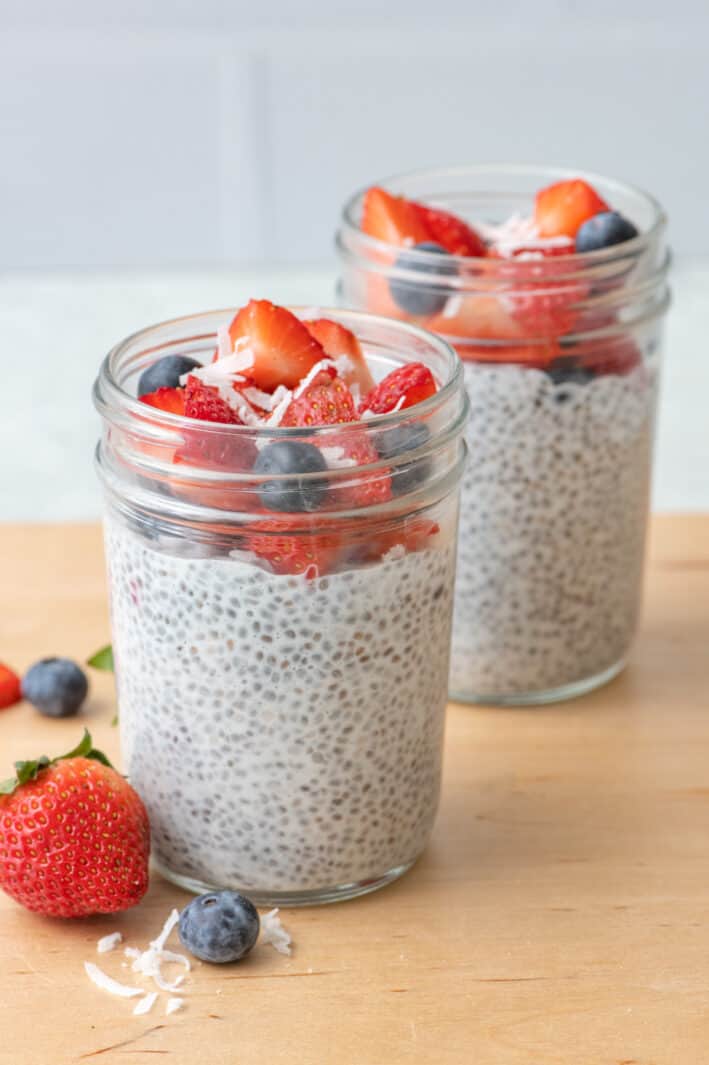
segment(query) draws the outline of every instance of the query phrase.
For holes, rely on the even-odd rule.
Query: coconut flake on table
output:
[[[158,992],[150,992],[138,1001],[133,1010],[133,1015],[138,1016],[146,1014],[151,1011],[158,997]]]
[[[123,938],[122,933],[118,932],[114,932],[103,937],[97,942],[97,953],[102,954],[113,951],[122,942]]]
[[[276,908],[261,916],[261,941],[265,944],[270,944],[280,953],[286,955],[290,955],[292,938],[285,928],[284,928],[278,915],[279,910]]]
[[[179,975],[173,982],[166,980],[162,972],[162,964],[171,963],[182,965],[188,973],[192,969],[188,958],[184,955],[165,949],[165,944],[173,930],[179,921],[179,912],[174,908],[166,921],[161,932],[157,938],[151,942],[148,949],[143,952],[131,947],[125,948],[125,955],[133,961],[132,970],[143,974],[151,978],[160,989],[171,993],[178,989],[184,980],[184,974]]]
[[[184,999],[176,997],[168,998],[165,1011],[167,1016],[169,1016],[183,1008],[184,1004]]]
[[[90,980],[99,988],[113,995],[128,998],[147,994],[143,988],[122,984],[115,980],[93,963],[88,961],[84,963],[85,971]]]

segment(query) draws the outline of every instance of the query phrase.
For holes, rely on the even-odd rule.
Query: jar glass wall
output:
[[[190,355],[206,363],[215,349],[217,330],[234,315],[224,310],[153,326],[117,346],[106,359],[94,391],[104,427],[96,458],[106,497],[106,543],[121,736],[127,772],[150,812],[155,864],[167,877],[194,891],[230,887],[263,903],[322,902],[370,891],[399,875],[416,859],[428,839],[438,802],[451,627],[459,487],[465,449],[462,433],[468,406],[457,361],[448,344],[413,327],[357,313],[327,312],[355,332],[376,378],[408,360],[427,363],[440,390],[415,408],[364,422],[310,429],[251,427],[198,422],[137,403],[134,384],[145,367],[162,355]],[[318,512],[267,514],[261,505],[264,477],[253,472],[253,457],[269,442],[297,439],[313,442],[328,459],[328,474],[277,475],[279,499],[308,490],[318,496]],[[384,461],[375,451],[386,433],[407,434],[412,443]],[[341,451],[371,455],[366,464],[337,462]]]
[[[530,215],[536,190],[571,177],[584,177],[611,206],[635,223],[639,237],[590,253],[543,256],[533,253],[511,258],[445,256],[413,248],[396,248],[365,234],[360,226],[363,193],[352,198],[345,207],[338,237],[341,302],[419,324],[446,338],[461,356],[471,409],[467,433],[470,456],[463,483],[450,689],[457,700],[492,703],[541,703],[583,693],[614,676],[625,663],[638,622],[663,319],[668,303],[665,219],[655,200],[638,190],[602,177],[541,168],[488,166],[411,174],[380,183],[389,191],[454,213],[474,225],[498,226],[515,214]]]

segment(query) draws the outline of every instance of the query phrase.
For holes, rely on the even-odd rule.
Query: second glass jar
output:
[[[505,259],[446,256],[445,267],[436,253],[395,247],[363,233],[360,222],[364,193],[356,194],[345,206],[338,238],[341,303],[417,323],[444,336],[461,356],[471,408],[467,434],[470,455],[463,482],[450,684],[451,696],[464,701],[509,704],[543,703],[583,693],[612,678],[625,664],[637,623],[640,602],[663,316],[668,306],[665,218],[657,202],[637,189],[597,176],[544,168],[486,166],[410,174],[380,183],[389,191],[454,213],[471,223],[501,224],[514,214],[529,213],[536,190],[566,178],[585,177],[606,201],[634,222],[641,235],[630,241],[591,253]]]

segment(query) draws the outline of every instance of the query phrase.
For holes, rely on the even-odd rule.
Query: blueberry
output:
[[[570,394],[564,391],[562,386],[570,384],[583,385],[587,384],[595,377],[594,372],[571,356],[554,360],[546,370],[547,374],[558,389],[554,397],[557,402],[565,402],[570,398]]]
[[[257,940],[260,928],[260,920],[256,908],[248,898],[231,890],[222,890],[201,895],[190,902],[181,912],[179,922],[179,937],[184,946],[196,957],[209,963],[226,963],[240,960],[250,952]]]
[[[143,372],[138,383],[138,396],[142,396],[153,392],[162,387],[174,388],[179,385],[181,376],[202,365],[201,363],[191,357],[178,355],[168,355],[160,359]]]
[[[85,674],[77,664],[69,659],[52,657],[43,659],[34,664],[22,678],[22,696],[31,703],[43,714],[49,717],[59,718],[70,717],[77,713],[88,693],[88,682]]]
[[[446,287],[432,287],[428,282],[414,283],[392,279],[389,283],[390,292],[393,299],[401,309],[412,315],[424,316],[436,313],[445,306],[449,293]],[[394,267],[444,276],[450,276],[456,273],[455,266],[450,263],[443,263],[439,266],[422,263],[412,252],[421,251],[448,256],[446,249],[434,242],[422,242],[398,256]]]
[[[427,426],[421,423],[396,426],[380,433],[376,440],[377,451],[382,459],[390,459],[415,450],[425,444],[431,436]],[[414,464],[395,469],[392,473],[392,493],[396,496],[412,491],[424,481],[430,472],[431,464],[429,458],[417,460]]]
[[[267,445],[261,450],[253,468],[256,474],[288,474],[292,475],[320,473],[328,468],[320,449],[310,443],[299,441],[279,441]],[[291,482],[267,481],[261,485],[259,494],[263,506],[270,510],[293,513],[315,511],[321,503],[327,489],[327,481],[323,479],[303,480],[297,478]]]
[[[599,212],[583,223],[576,234],[575,243],[575,250],[580,253],[587,252],[611,246],[630,240],[638,235],[638,231],[632,223],[616,211]]]

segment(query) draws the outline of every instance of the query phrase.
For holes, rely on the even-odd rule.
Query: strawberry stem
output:
[[[16,789],[29,782],[36,779],[41,771],[61,761],[79,757],[95,760],[113,769],[110,762],[104,753],[94,748],[91,736],[88,730],[84,729],[83,737],[77,746],[67,753],[51,759],[45,755],[33,760],[15,762],[16,776],[0,782],[0,795],[8,795],[13,793]]]

